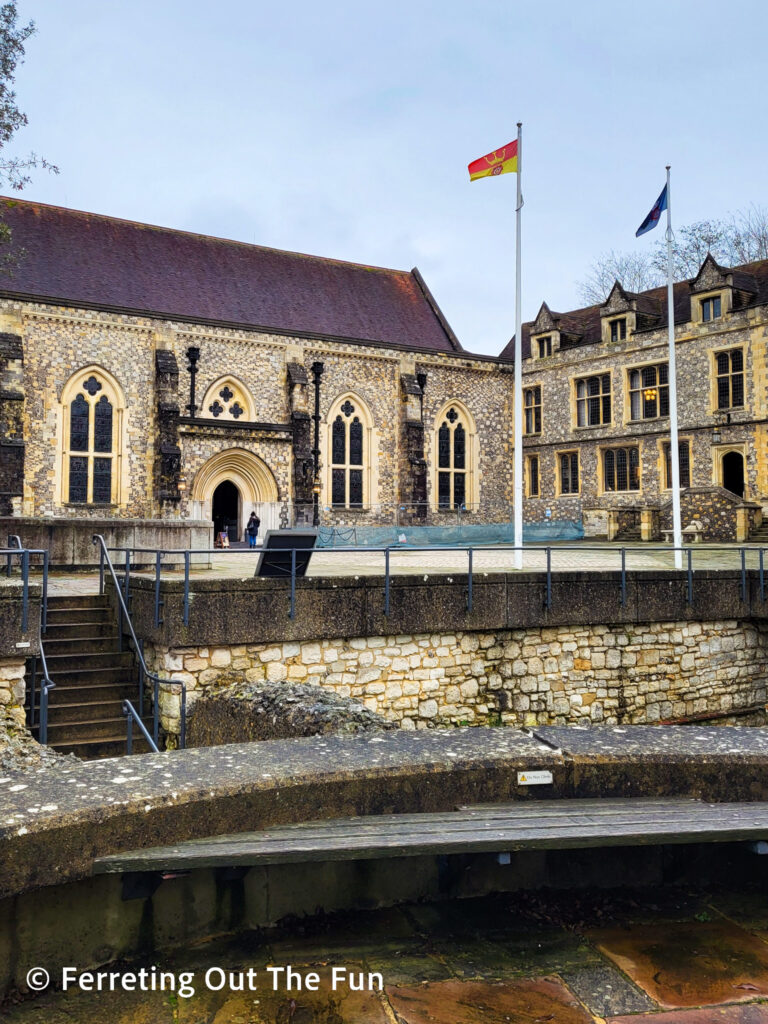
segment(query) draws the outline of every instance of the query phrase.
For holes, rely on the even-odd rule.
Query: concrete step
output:
[[[74,688],[84,685],[107,684],[130,682],[135,682],[138,677],[135,665],[112,668],[100,668],[79,670],[75,669],[59,671],[52,680],[58,690]],[[38,685],[41,678],[40,665],[39,660],[35,677]],[[30,677],[28,673],[28,682]]]
[[[88,760],[122,757],[126,754],[126,735],[124,731],[111,736],[93,740],[79,740],[54,743],[48,743],[52,748],[61,753],[72,753],[81,759]],[[134,729],[133,753],[147,753],[151,750],[143,737]]]
[[[126,680],[114,682],[105,682],[64,686],[57,684],[54,690],[49,692],[49,709],[86,702],[117,701],[128,699],[135,703],[138,699],[138,685],[135,678]],[[39,704],[39,688],[36,692],[36,704]]]
[[[122,711],[122,699],[128,699],[138,709],[138,697],[135,692],[126,694],[121,698],[107,698],[89,702],[86,695],[82,695],[85,701],[60,704],[49,704],[48,717],[50,739],[50,729],[54,726],[64,726],[73,728],[81,722],[88,722],[114,720],[120,717],[124,717]]]
[[[116,618],[110,609],[79,607],[57,609],[49,607],[47,613],[47,625],[66,625],[70,623],[116,623]]]
[[[43,638],[46,648],[49,642],[61,639],[112,636],[117,636],[117,623],[110,618],[102,621],[66,622],[49,622]]]
[[[74,722],[54,723],[49,720],[48,731],[48,744],[55,747],[59,743],[92,742],[96,740],[115,739],[126,735],[127,721],[120,708],[112,708],[119,713],[110,718],[85,719]],[[145,717],[144,723],[151,735],[151,718]],[[134,722],[134,736],[140,736],[140,731]]]
[[[96,595],[75,594],[71,595],[51,595],[48,599],[48,605],[50,609],[60,610],[78,608],[105,609],[110,610],[110,605],[106,595]]]
[[[128,651],[120,652],[104,652],[86,653],[82,651],[76,654],[48,654],[46,648],[46,656],[50,675],[53,681],[57,683],[59,674],[63,672],[73,671],[120,668],[132,666],[133,662],[132,654]]]
[[[117,635],[107,636],[94,635],[85,637],[68,637],[45,638],[44,643],[45,654],[48,659],[61,655],[90,655],[96,653],[119,653],[119,639]]]

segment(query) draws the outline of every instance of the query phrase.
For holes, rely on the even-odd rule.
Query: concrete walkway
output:
[[[621,567],[621,547],[614,543],[589,541],[551,546],[552,571],[585,571],[596,572],[619,571]],[[392,549],[390,556],[390,573],[394,575],[467,573],[468,555],[464,550],[415,550]],[[325,549],[312,554],[308,576],[337,576],[384,575],[384,552],[342,551]],[[243,579],[253,577],[260,552],[245,549],[214,552],[209,568],[192,568],[190,575],[201,578]],[[740,546],[696,544],[690,547],[693,569],[739,569],[741,565]],[[626,569],[645,571],[674,569],[674,555],[666,544],[645,544],[626,551]],[[51,577],[49,591],[53,595],[93,594],[98,592],[98,572],[71,574],[56,574]],[[493,548],[473,550],[473,572],[514,572],[514,552],[508,549]],[[542,571],[546,569],[546,549],[530,547],[525,550],[523,570]],[[179,579],[183,573],[169,556],[162,578]],[[746,564],[750,568],[758,568],[760,547],[751,545],[748,549]],[[687,553],[683,553],[683,564],[686,565]],[[134,573],[143,576],[155,573]]]

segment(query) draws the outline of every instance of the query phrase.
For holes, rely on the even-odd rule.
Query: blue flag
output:
[[[667,209],[667,186],[665,185],[655,204],[636,232],[637,237],[655,228],[660,219],[662,212]]]

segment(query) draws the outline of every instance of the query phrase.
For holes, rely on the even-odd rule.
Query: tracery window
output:
[[[252,422],[256,419],[254,402],[248,388],[241,382],[230,375],[219,379],[210,386],[206,392],[201,405],[199,415],[205,418],[210,418],[220,421],[239,422]]]
[[[458,509],[472,504],[472,470],[470,445],[471,439],[469,423],[466,415],[457,403],[452,403],[438,419],[436,433],[436,475],[437,505],[440,510]]]
[[[370,414],[360,399],[355,396],[349,396],[336,402],[329,417],[329,460],[331,503],[333,508],[362,509],[370,503],[368,478],[370,469]]]
[[[119,501],[119,469],[121,418],[123,401],[115,382],[105,373],[98,369],[79,371],[67,384],[62,395],[63,415],[62,464],[62,501],[75,504],[110,505]]]

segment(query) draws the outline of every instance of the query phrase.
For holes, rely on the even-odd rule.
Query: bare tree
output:
[[[10,142],[19,129],[28,123],[27,117],[18,107],[15,92],[12,88],[17,67],[24,60],[26,40],[36,31],[34,22],[19,26],[16,0],[0,5],[0,151]],[[0,155],[0,188],[20,191],[31,181],[30,170],[40,167],[58,174],[58,169],[46,160],[32,153],[24,157]],[[11,272],[23,254],[22,250],[11,250],[11,229],[2,218],[2,209],[0,206],[0,271]],[[7,206],[13,200],[5,200]]]
[[[578,284],[580,298],[587,305],[599,304],[605,301],[615,281],[619,280],[627,292],[638,292],[653,288],[663,282],[650,252],[619,252],[612,250],[600,257],[592,264],[588,276]]]
[[[768,258],[768,209],[752,203],[748,209],[730,215],[727,219],[703,220],[677,229],[673,245],[673,273],[676,282],[694,277],[709,252],[723,266],[734,266]],[[587,276],[577,284],[580,297],[586,304],[598,304],[605,301],[615,280],[619,280],[627,291],[638,292],[659,286],[666,281],[667,267],[666,243],[663,238],[657,240],[653,249],[634,252],[618,252],[613,250],[599,257],[591,266]]]

